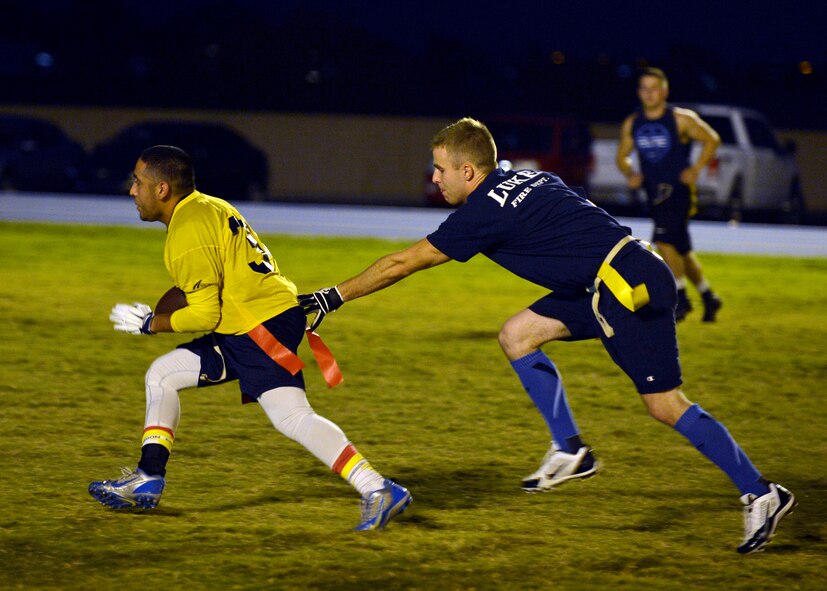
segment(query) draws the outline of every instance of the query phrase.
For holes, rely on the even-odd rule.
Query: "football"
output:
[[[154,314],[160,314],[171,313],[188,305],[185,294],[183,291],[178,288],[173,286],[159,299],[154,309]]]

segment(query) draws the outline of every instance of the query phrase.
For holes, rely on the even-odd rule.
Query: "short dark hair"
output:
[[[653,67],[647,67],[642,69],[640,74],[638,80],[648,76],[658,78],[661,82],[663,86],[668,86],[668,79],[664,71],[659,68]]]
[[[155,176],[170,183],[173,193],[186,195],[195,190],[195,176],[191,157],[182,149],[172,145],[157,145],[144,150],[139,157],[146,165],[150,172]]]

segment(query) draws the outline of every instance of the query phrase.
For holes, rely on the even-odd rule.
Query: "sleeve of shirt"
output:
[[[441,224],[437,230],[426,237],[431,244],[446,255],[459,262],[465,262],[480,252],[484,252],[500,243],[508,234],[508,224],[506,218],[506,212],[501,212],[495,201],[490,204],[485,202],[477,203],[468,202],[455,211]]]
[[[170,317],[171,326],[175,332],[211,332],[218,326],[221,317],[219,289],[217,285],[211,285],[187,294],[187,306],[174,312]]]
[[[218,248],[214,246],[201,246],[188,250],[171,261],[173,269],[173,278],[177,286],[185,292],[188,304],[186,307],[174,312],[170,319],[174,332],[192,332],[213,331],[217,326],[221,317],[221,307],[219,289],[221,282],[221,275]]]

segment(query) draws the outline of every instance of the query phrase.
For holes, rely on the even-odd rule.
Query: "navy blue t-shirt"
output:
[[[661,183],[676,184],[682,171],[689,166],[689,161],[691,149],[691,142],[681,143],[673,106],[668,106],[661,117],[653,120],[647,119],[640,108],[632,124],[632,133],[639,158],[641,170],[647,188],[651,190]]]
[[[506,171],[498,169],[491,173],[468,198],[467,202],[455,211],[426,239],[445,255],[463,263],[480,252],[512,273],[564,296],[579,296],[593,284],[598,268],[614,245],[631,232],[607,213],[567,186],[554,174],[534,170]]]

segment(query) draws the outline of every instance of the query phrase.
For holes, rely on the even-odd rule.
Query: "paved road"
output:
[[[240,202],[237,207],[259,233],[364,237],[411,240],[421,238],[437,227],[451,211],[439,209],[336,205],[320,205]],[[827,257],[827,228],[749,224],[734,226],[721,222],[694,221],[691,227],[695,250],[705,252]],[[0,193],[0,220],[149,227],[139,220],[132,200],[128,198],[9,193]],[[640,218],[620,218],[621,222],[631,227],[635,235],[647,239],[651,236],[651,222]]]

